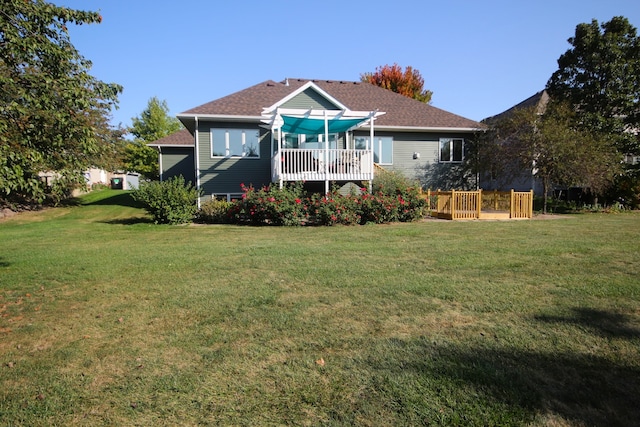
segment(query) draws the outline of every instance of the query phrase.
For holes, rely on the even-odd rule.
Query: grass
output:
[[[638,424],[640,385],[640,213],[570,215],[561,219],[506,222],[427,222],[357,227],[297,228],[214,226],[155,226],[125,192],[105,190],[88,195],[75,206],[22,214],[0,224],[0,419],[3,425],[492,425],[606,426]]]

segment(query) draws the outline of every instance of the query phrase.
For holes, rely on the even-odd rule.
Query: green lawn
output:
[[[473,425],[624,426],[640,424],[640,213],[570,215],[551,220],[471,222],[424,221],[419,223],[372,226],[300,228],[217,226],[157,226],[122,192],[106,190],[89,195],[76,206],[23,214],[0,222],[0,425],[47,425]]]

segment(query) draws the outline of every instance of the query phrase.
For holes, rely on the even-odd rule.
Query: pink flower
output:
[[[295,199],[296,204],[300,204],[301,202],[302,201],[298,198]]]

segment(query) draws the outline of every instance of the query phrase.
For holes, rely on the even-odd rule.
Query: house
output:
[[[486,174],[480,176],[479,183],[479,188],[507,191],[512,189],[516,191],[528,191],[532,189],[536,194],[543,194],[543,186],[541,180],[536,177],[534,165],[530,169],[524,170],[515,176],[508,174],[504,176],[493,176]],[[482,123],[489,125],[510,117],[518,110],[533,109],[537,115],[542,115],[545,111],[550,99],[549,95],[546,90],[542,90],[533,95],[512,107],[496,115],[483,119]]]
[[[238,197],[242,183],[258,187],[272,183],[282,184],[302,180],[308,187],[327,192],[332,184],[343,185],[354,182],[364,186],[373,179],[377,167],[398,172],[417,180],[424,186],[438,187],[436,180],[443,175],[440,170],[458,166],[463,162],[465,144],[485,125],[367,83],[347,81],[286,79],[280,82],[269,80],[178,114],[186,129],[150,144],[159,151],[161,180],[180,174],[192,180],[205,197]]]
[[[100,168],[92,167],[85,171],[83,174],[85,185],[77,187],[72,192],[73,196],[77,196],[91,190],[94,186],[99,185],[109,186],[114,189],[132,190],[139,188],[139,178],[140,174],[133,172],[128,172],[118,171],[110,172]],[[55,181],[60,178],[60,174],[53,171],[38,172],[39,179],[49,188]]]
[[[194,136],[185,128],[178,131],[152,143],[147,145],[154,148],[159,152],[159,162],[160,180],[168,179],[174,176],[182,175],[186,181],[195,184],[196,180],[195,175],[196,171]]]

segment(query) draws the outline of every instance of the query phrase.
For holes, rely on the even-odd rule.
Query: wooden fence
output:
[[[489,191],[485,192],[481,190],[473,191],[443,191],[439,190],[435,191],[428,190],[426,194],[432,216],[440,218],[453,220],[466,219],[530,219],[533,215],[533,190],[526,192],[517,192],[513,190],[509,192]]]

